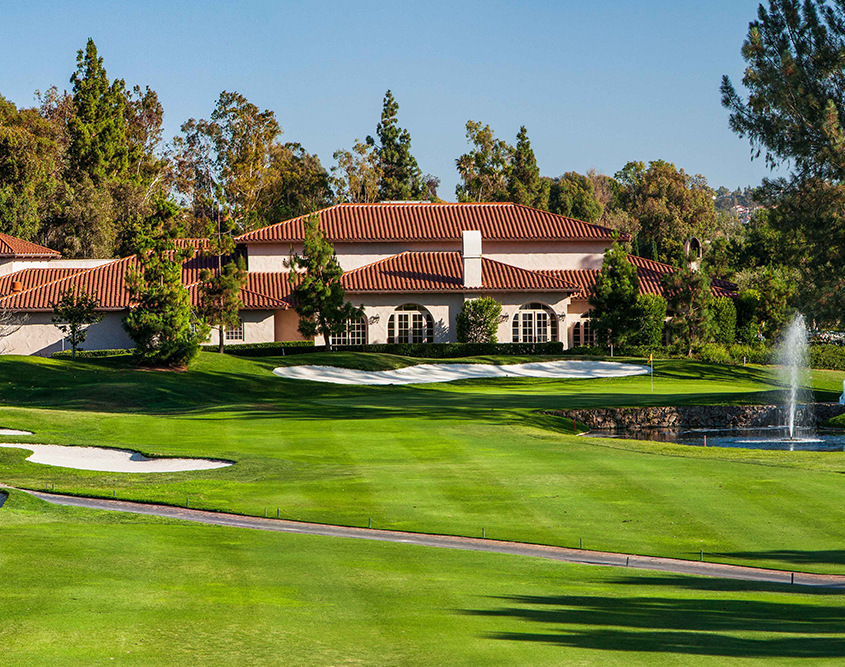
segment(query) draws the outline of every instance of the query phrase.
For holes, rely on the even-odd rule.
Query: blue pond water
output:
[[[667,428],[630,430],[610,429],[594,429],[583,437],[619,438],[670,442],[692,446],[724,447],[792,451],[845,451],[845,432],[829,430],[797,430],[794,438],[790,439],[787,431],[783,426],[753,429],[671,429]]]

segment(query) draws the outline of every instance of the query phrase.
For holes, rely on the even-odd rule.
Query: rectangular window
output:
[[[225,328],[224,336],[224,340],[229,341],[243,341],[244,337],[244,323],[242,319],[239,319],[239,323],[238,326],[233,328],[229,327]]]
[[[425,339],[425,325],[422,313],[413,313],[413,318],[412,343],[422,343]]]
[[[548,315],[544,312],[535,312],[536,322],[536,335],[535,342],[548,342]]]
[[[522,342],[534,342],[534,334],[532,313],[522,313]]]
[[[398,313],[398,323],[397,342],[401,344],[410,342],[410,317],[408,313]]]
[[[360,319],[349,322],[348,330],[348,345],[362,345],[366,344],[366,340],[365,323]]]

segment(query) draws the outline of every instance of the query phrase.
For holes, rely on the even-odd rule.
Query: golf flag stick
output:
[[[653,394],[654,388],[654,371],[653,358],[653,354],[649,354],[649,359],[648,361],[650,365],[651,375],[651,391]]]

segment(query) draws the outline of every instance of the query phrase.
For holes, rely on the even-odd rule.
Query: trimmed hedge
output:
[[[562,355],[564,351],[562,342],[541,343],[428,343],[390,344],[374,344],[347,346],[335,346],[334,350],[345,351],[391,354],[400,356],[441,359],[488,355],[525,356]],[[229,345],[225,348],[227,354],[252,357],[289,355],[326,351],[325,346],[315,346],[312,341],[285,342]],[[217,351],[216,346],[203,346],[206,351]]]
[[[133,349],[114,349],[92,350],[83,350],[77,349],[76,354],[76,358],[99,358],[125,355],[132,354]],[[72,358],[72,350],[64,350],[52,353],[51,358],[55,358],[68,359]]]
[[[306,340],[304,341],[286,341],[244,344],[237,344],[225,345],[225,353],[237,356],[253,357],[270,356],[280,356],[313,352],[324,349],[324,346],[315,346],[313,341]],[[202,345],[201,350],[209,352],[218,352],[218,345]]]

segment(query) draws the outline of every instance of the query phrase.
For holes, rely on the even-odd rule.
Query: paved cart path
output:
[[[373,540],[432,547],[457,549],[536,557],[573,563],[645,569],[688,575],[699,575],[740,580],[838,588],[845,592],[845,576],[814,574],[666,558],[632,555],[485,539],[309,523],[270,518],[253,517],[191,509],[107,499],[97,499],[31,491],[26,492],[49,503],[95,509],[143,514],[223,526],[324,536]]]

